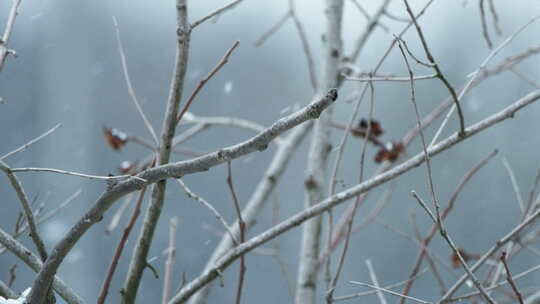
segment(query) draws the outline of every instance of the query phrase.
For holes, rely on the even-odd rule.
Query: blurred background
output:
[[[5,154],[61,122],[60,129],[25,151],[5,160],[12,167],[47,167],[99,175],[118,174],[118,166],[123,160],[138,161],[148,156],[148,149],[130,143],[118,152],[109,148],[103,138],[102,125],[151,139],[127,92],[111,16],[117,18],[132,83],[144,110],[156,131],[160,132],[173,66],[175,47],[175,5],[173,1],[73,1],[23,0],[9,46],[17,52],[17,58],[9,57],[0,77],[0,153]],[[200,116],[230,116],[251,120],[267,127],[294,106],[308,103],[313,95],[303,49],[291,19],[259,48],[253,43],[286,13],[289,1],[244,0],[238,7],[198,27],[193,33],[184,96],[188,96],[201,78],[208,73],[237,39],[241,43],[227,64],[204,88],[189,111]],[[444,205],[466,171],[496,148],[500,153],[468,183],[447,220],[447,229],[459,246],[472,254],[482,254],[522,219],[513,188],[502,161],[505,156],[513,169],[523,197],[527,198],[540,165],[538,154],[540,139],[537,135],[540,106],[534,104],[511,119],[432,159],[435,189]],[[432,223],[409,194],[414,189],[428,200],[425,167],[416,168],[398,179],[391,199],[376,222],[352,236],[346,264],[335,296],[363,290],[347,281],[371,282],[364,261],[370,258],[381,286],[407,279],[418,251],[417,245],[382,225],[388,223],[406,234],[414,235],[409,215],[414,214],[423,234]],[[188,281],[200,273],[224,231],[209,211],[186,197],[177,184],[170,181],[166,203],[150,254],[161,277],[157,279],[147,270],[136,302],[151,303],[161,298],[169,219],[178,216],[177,252],[173,286],[179,286],[183,272]],[[421,21],[429,46],[444,73],[457,89],[490,53],[483,36],[478,1],[438,1],[431,6]],[[104,190],[105,182],[47,173],[18,173],[30,198],[50,210],[80,189],[82,193],[65,210],[40,228],[48,249],[52,248]],[[76,245],[59,270],[58,275],[89,303],[94,302],[122,231],[131,211],[125,213],[118,228],[109,235],[104,232],[114,213],[123,203],[121,199]],[[248,255],[244,303],[291,303],[289,286],[295,282],[301,229],[294,229],[275,240],[289,272],[284,274],[274,258],[261,251]],[[486,80],[462,100],[467,125],[482,120],[536,88],[510,72]],[[384,141],[397,140],[416,124],[408,83],[376,82],[374,116],[382,125]],[[302,209],[308,136],[285,173],[271,201],[249,234],[249,238],[272,226],[272,204],[278,204],[281,221]],[[236,218],[226,183],[226,165],[183,178],[192,190],[213,204],[230,223]],[[540,12],[539,0],[494,1],[503,35],[497,36],[488,17],[490,36],[496,46]],[[241,204],[245,204],[266,169],[276,147],[232,161],[234,181]],[[297,14],[304,25],[320,76],[323,61],[324,1],[296,0]],[[247,139],[253,132],[223,126],[213,127],[181,146],[193,152],[208,152]],[[388,32],[377,26],[357,62],[359,69],[370,71],[388,47],[394,33],[399,33],[405,24],[383,17]],[[0,175],[0,228],[12,232],[21,207],[5,175]],[[362,141],[351,137],[340,170],[338,191],[356,184]],[[437,79],[415,83],[420,114],[427,114],[449,94]],[[348,54],[367,22],[351,1],[346,1],[342,40]],[[10,267],[17,263],[14,291],[26,290],[35,274],[8,252],[0,255],[0,280],[8,281]],[[491,62],[492,67],[506,57],[539,45],[539,21],[528,27]],[[139,232],[140,218],[123,255],[109,294],[108,303],[118,303],[134,241]],[[224,287],[214,286],[208,303],[233,303],[238,265],[234,265],[224,273]],[[441,296],[431,273],[420,278],[410,294],[430,302]],[[354,104],[343,102],[357,85],[351,81],[342,86],[333,121],[346,124]],[[230,2],[225,0],[188,1],[191,22]],[[406,72],[399,50],[394,49],[379,71],[404,76]],[[517,274],[539,263],[540,259],[530,251],[523,251],[509,264]],[[540,83],[540,60],[533,56],[516,67],[519,72]],[[383,185],[372,192],[357,214],[358,223],[373,208],[388,185]],[[444,262],[450,263],[450,250],[437,236],[430,247]],[[415,30],[403,36],[414,54],[424,58]],[[535,272],[517,284],[521,287],[539,286],[540,274]],[[366,172],[374,172],[376,148],[368,146]],[[402,1],[395,0],[388,10],[398,16],[407,16]],[[0,1],[0,24],[4,27],[11,1]],[[383,1],[359,1],[371,15]],[[441,269],[449,287],[462,271],[451,272]],[[458,129],[456,116],[442,134],[445,138]],[[413,156],[421,150],[418,139],[406,152]],[[332,134],[333,145],[338,145],[343,131],[335,129]],[[361,107],[360,117],[368,117],[367,98]],[[414,65],[417,74],[428,74],[430,70]],[[430,140],[440,122],[425,132]],[[192,156],[175,153],[174,160],[188,159]],[[426,2],[410,1],[417,10]],[[35,249],[26,235],[22,243]],[[375,295],[362,301],[376,302]],[[322,304],[324,283],[319,288]],[[348,203],[336,208],[338,215]]]

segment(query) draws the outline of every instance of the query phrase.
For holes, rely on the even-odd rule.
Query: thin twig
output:
[[[369,295],[376,293],[377,293],[377,290],[371,290],[369,291],[356,293],[354,294],[336,297],[334,298],[334,302],[342,301]],[[424,274],[428,272],[428,268],[424,268],[423,270],[418,273],[415,277],[405,280],[392,284],[384,286],[385,289],[389,289],[393,288],[398,287],[405,284],[411,280],[415,280]]]
[[[311,129],[313,124],[308,122],[292,130],[290,135],[286,136],[278,147],[275,154],[263,175],[255,190],[251,195],[243,211],[243,218],[246,223],[246,229],[248,229],[256,223],[257,216],[261,213],[270,196],[276,188],[278,183],[288,166],[294,153],[308,133]],[[212,268],[218,259],[235,246],[233,240],[228,234],[224,234],[221,240],[208,260],[203,271],[204,272]],[[212,285],[208,284],[190,298],[190,303],[195,304],[204,303],[208,295]],[[238,225],[233,223],[232,230],[235,236],[238,237],[239,233]],[[294,298],[294,288],[292,294]]]
[[[370,19],[365,27],[364,31],[362,33],[359,37],[355,45],[351,55],[349,56],[352,60],[352,63],[356,61],[361,51],[364,47],[368,39],[371,35],[379,22],[380,19],[386,10],[391,1],[392,0],[384,0],[380,7],[377,10],[374,15]]]
[[[116,248],[112,259],[108,268],[107,273],[102,285],[98,298],[97,303],[101,304],[105,303],[109,288],[118,263],[127,242],[130,234],[139,216],[142,203],[146,189],[146,187],[143,187],[139,194],[131,217],[123,232],[119,242]]]
[[[532,207],[534,202],[534,198],[538,189],[540,185],[540,168],[537,172],[533,186],[529,194],[529,198],[528,198],[526,210],[525,215],[528,216],[530,212],[532,212],[533,211],[531,207]],[[526,216],[522,217],[525,218],[525,217]]]
[[[430,254],[426,251],[425,256],[427,260],[432,273],[436,280],[443,294],[447,290],[443,280],[437,268],[435,263]],[[424,242],[421,234],[416,220],[416,216],[414,212],[411,212],[410,217],[410,221],[413,227],[413,230],[417,241],[420,245],[420,250],[423,251],[427,244]],[[406,295],[409,293],[402,293]]]
[[[137,98],[131,82],[130,76],[128,70],[126,57],[124,51],[121,40],[120,32],[119,28],[118,23],[115,16],[113,16],[113,23],[115,28],[119,54],[120,54],[123,71],[129,94],[136,107],[136,108],[140,115],[147,129],[151,135],[156,145],[159,145],[159,140],[153,127],[147,118]]]
[[[471,268],[472,271],[475,271],[481,266],[497,251],[514,238],[519,235],[522,230],[537,219],[540,215],[540,209],[537,209],[536,211],[514,228],[508,233],[503,237],[495,242],[495,245],[488,250]],[[454,284],[447,292],[438,302],[442,303],[449,299],[466,280],[468,277],[468,275],[464,275],[457,281]]]
[[[391,13],[387,10],[383,13],[386,17],[395,21],[408,23],[412,21],[409,18],[398,16],[392,13]]]
[[[167,258],[165,263],[164,278],[163,289],[162,304],[167,304],[171,294],[172,278],[174,264],[176,252],[176,234],[178,223],[178,218],[176,216],[170,219],[169,228],[169,246],[167,250]]]
[[[482,32],[485,40],[489,49],[493,49],[493,45],[489,36],[489,32],[488,31],[486,17],[484,5],[484,0],[479,0],[479,6],[480,16],[482,28]]]
[[[501,255],[500,260],[504,266],[506,272],[507,278],[507,280],[512,289],[516,295],[520,304],[524,304],[523,296],[522,295],[518,289],[512,277],[507,261],[506,257],[506,253],[504,250]]]
[[[18,148],[12,151],[7,153],[0,157],[0,161],[1,161],[6,158],[13,155],[26,149],[33,144],[39,141],[52,133],[61,126],[61,122],[49,130],[37,137],[31,140],[25,144]]]
[[[410,82],[411,78],[409,77],[396,77],[392,76],[384,77],[380,77],[360,78],[352,77],[345,75],[343,75],[347,80],[365,82],[375,81],[396,82]],[[431,79],[438,78],[437,74],[430,74],[428,75],[415,76],[414,75],[413,80],[427,80]]]
[[[127,175],[102,176],[96,175],[92,175],[75,172],[62,170],[58,169],[48,168],[43,168],[27,167],[25,168],[11,168],[10,171],[13,172],[47,172],[68,175],[75,176],[84,178],[111,181],[124,179],[129,178],[135,178],[142,182],[146,182],[145,180],[137,176]]]
[[[469,293],[465,294],[464,294],[454,298],[452,298],[445,300],[445,303],[458,302],[460,302],[469,298],[474,297],[479,295],[481,294],[477,291]],[[535,271],[536,271],[540,270],[540,265],[536,265],[536,266],[530,268],[517,275],[513,276],[513,280],[517,280],[522,278]],[[486,291],[490,291],[500,287],[509,283],[506,279],[497,283],[492,285],[493,286],[486,287]]]
[[[201,24],[210,19],[221,14],[225,11],[233,8],[238,4],[244,0],[236,0],[218,9],[211,13],[192,23],[191,24],[190,29],[192,30]]]
[[[200,80],[195,89],[188,98],[187,101],[182,110],[179,114],[176,120],[176,124],[178,124],[191,105],[193,101],[200,91],[204,86],[224,65],[228,63],[229,58],[232,53],[239,45],[239,41],[236,41],[227,51],[223,57],[213,69],[204,78]],[[238,0],[236,1],[242,1]]]
[[[246,225],[242,217],[242,213],[236,193],[234,188],[231,168],[231,164],[230,160],[227,164],[227,176],[226,181],[230,191],[233,200],[234,206],[237,216],[237,221],[239,226],[240,234],[240,242],[243,243],[245,242],[245,229]],[[236,294],[236,298],[235,303],[240,304],[241,302],[242,289],[244,284],[246,268],[245,263],[245,255],[240,256],[240,262],[238,282]]]
[[[289,9],[276,23],[265,32],[254,42],[254,47],[258,47],[265,43],[267,39],[271,37],[274,34],[280,29],[281,29],[288,19],[291,18],[291,12]]]
[[[22,245],[22,244],[0,228],[0,243],[27,265],[35,272],[39,272],[43,265],[40,259],[29,250]],[[52,287],[68,304],[83,304],[86,302],[80,297],[65,283],[55,275],[52,278]],[[47,290],[43,294],[46,299]]]
[[[451,248],[453,252],[459,259],[461,264],[465,270],[466,274],[480,292],[487,302],[491,304],[495,304],[495,302],[491,296],[486,292],[484,288],[480,282],[473,273],[473,270],[468,266],[461,253],[448,234],[446,230],[443,225],[439,215],[435,216],[430,210],[429,208],[423,201],[416,193],[417,192],[412,191],[413,196],[430,217],[434,223],[438,225],[440,234],[446,241]]]
[[[237,245],[240,243],[236,239],[233,232],[231,230],[229,225],[224,218],[211,204],[201,197],[196,194],[180,179],[176,179],[176,180],[185,192],[188,197],[193,199],[197,201],[212,212],[216,218],[217,219],[221,222],[223,226],[231,238],[235,245]]]
[[[537,20],[540,19],[540,15],[529,21],[512,34],[488,55],[480,65],[471,75],[469,80],[458,96],[458,100],[461,100],[473,85],[477,79],[481,76],[490,60],[496,55],[508,44],[516,37],[526,28]],[[448,112],[440,126],[437,130],[429,146],[433,146],[442,132],[447,123],[449,119],[456,107],[455,103]],[[528,56],[530,52],[526,52],[519,55],[515,59],[521,60],[520,56]],[[503,68],[504,64],[500,67]]]
[[[370,22],[372,18],[369,14],[360,4],[357,0],[351,0],[351,1],[357,8],[367,21]],[[381,27],[384,31],[389,32],[389,30],[388,26],[387,26],[380,21],[381,18],[379,18],[378,22],[377,20],[377,25]],[[385,12],[382,13],[385,14]]]
[[[512,185],[512,187],[516,196],[516,199],[521,212],[522,216],[525,216],[525,205],[524,201],[522,197],[521,191],[518,184],[513,170],[506,157],[502,157],[502,161],[511,181]]]
[[[377,297],[379,298],[379,302],[382,304],[387,304],[386,298],[380,289],[378,281],[371,262],[368,258],[365,262],[366,266],[367,266],[370,277],[373,284],[376,288],[377,292]]]
[[[497,35],[502,35],[502,32],[499,25],[499,20],[497,12],[494,5],[493,0],[488,0],[488,3],[490,11],[492,15],[493,25],[495,29]]]
[[[59,206],[53,209],[38,217],[36,213],[37,220],[36,221],[37,225],[41,224],[45,222],[57,214],[83,192],[80,188],[78,191],[77,191],[60,204]],[[29,225],[26,224],[19,228],[15,230],[17,231],[11,237],[17,238],[29,229]],[[6,248],[0,245],[0,254],[3,254],[5,252]]]
[[[411,58],[412,58],[419,64],[425,66],[429,68],[433,68],[434,65],[432,63],[426,62],[423,61],[417,58],[412,51],[410,51],[406,42],[406,41],[401,39],[400,41],[404,48]]]
[[[450,93],[454,101],[458,113],[460,129],[459,135],[464,136],[465,129],[465,125],[464,116],[461,107],[459,103],[459,99],[454,89],[446,78],[443,74],[430,51],[425,38],[423,34],[422,30],[418,23],[417,19],[411,9],[407,0],[403,0],[410,18],[411,18],[421,42],[428,61],[432,64],[437,76],[441,81]]]
[[[290,15],[293,21],[295,27],[298,33],[305,57],[307,61],[308,68],[310,81],[312,88],[317,92],[318,86],[317,71],[313,57],[305,31],[302,24],[297,16],[296,11],[294,5],[294,0],[289,0],[289,5]]]
[[[337,182],[337,177],[341,162],[345,149],[347,141],[349,137],[350,131],[353,127],[354,122],[358,113],[364,96],[367,91],[365,84],[359,96],[356,99],[352,113],[347,124],[344,128],[344,132],[342,134],[335,159],[329,184],[329,195],[333,195],[335,193],[335,189]],[[335,290],[332,286],[332,279],[330,271],[332,246],[333,226],[334,226],[332,210],[328,210],[328,223],[327,242],[324,254],[325,266],[325,279],[328,291]],[[334,296],[333,295],[329,295],[328,299]],[[323,261],[319,258],[321,262]]]
[[[405,299],[411,300],[422,304],[432,304],[432,302],[425,301],[414,297],[403,295],[401,294],[385,288],[375,286],[370,284],[354,281],[348,281],[353,284],[371,288],[377,290]]]
[[[540,89],[540,83],[530,78],[519,71],[518,72],[517,68],[510,68],[510,71],[519,78],[524,81],[531,85],[533,88]]]
[[[14,282],[15,282],[16,278],[16,274],[17,264],[14,264],[9,270],[9,276],[8,287],[12,287]]]
[[[464,187],[475,174],[490,160],[499,152],[495,150],[483,159],[469,170],[462,178],[460,182],[456,188],[453,192],[447,204],[447,207],[443,211],[441,215],[442,220],[446,219],[452,210],[459,194],[460,194]],[[422,246],[420,251],[414,264],[413,268],[411,272],[410,277],[414,277],[419,271],[424,257],[427,253],[427,248],[433,238],[438,230],[438,224],[433,224],[429,232],[426,237],[422,241]],[[408,295],[415,281],[411,279],[405,286],[402,294]]]
[[[115,230],[119,223],[122,216],[127,209],[127,208],[130,204],[133,197],[133,193],[129,193],[131,194],[126,195],[121,206],[115,212],[111,218],[111,219],[105,231],[106,234],[110,234]]]
[[[431,162],[427,152],[427,147],[425,137],[423,131],[421,127],[421,121],[416,99],[414,81],[414,76],[403,47],[400,40],[396,37],[398,40],[398,45],[410,77],[411,101],[414,109],[415,115],[417,122],[417,126],[419,130],[423,150],[425,157],[426,169],[428,185],[433,205],[434,205],[436,213],[438,225],[442,228],[443,225],[440,213],[440,206],[438,200],[436,196],[434,187],[432,171],[431,166]],[[429,55],[429,50],[425,52]],[[430,62],[434,62],[430,58]],[[463,134],[463,130],[460,134]],[[405,2],[408,0],[404,0]]]
[[[18,9],[22,0],[13,0],[4,32],[0,40],[0,72],[2,71],[7,55],[16,53],[12,50],[8,49],[7,46],[12,32],[16,17],[18,14]]]
[[[17,177],[7,165],[7,164],[0,160],[0,170],[4,172],[8,178],[19,199],[21,205],[24,212],[26,221],[30,230],[30,236],[39,253],[41,260],[44,261],[47,259],[47,250],[38,230],[34,215],[29,202],[28,197],[21,183]]]
[[[338,267],[329,287],[326,294],[326,303],[332,304],[333,294],[342,271],[349,245],[355,215],[358,208],[363,200],[361,195],[357,196],[352,209],[347,220],[347,226],[344,245],[338,262]],[[366,133],[366,138],[371,137],[374,105],[374,90],[373,83],[369,81],[370,95],[370,102],[368,122],[368,127]],[[363,142],[360,160],[359,180],[358,183],[362,183],[364,179],[364,162],[368,144],[367,140]],[[328,248],[331,248],[331,237]],[[330,263],[330,258],[328,258],[327,263]]]

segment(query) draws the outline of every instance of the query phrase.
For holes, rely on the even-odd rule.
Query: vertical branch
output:
[[[367,267],[373,284],[374,286],[379,287],[379,284],[372,265],[371,260],[370,261],[369,259],[365,261]],[[377,297],[379,298],[379,302],[382,304],[386,304],[388,303],[384,295],[380,290],[381,289],[376,289],[377,291]]]
[[[500,258],[501,261],[504,266],[506,272],[507,278],[507,280],[517,297],[520,304],[524,304],[523,296],[522,295],[519,291],[512,277],[507,261],[507,255],[505,251],[503,251]]]
[[[316,121],[311,144],[308,154],[307,175],[305,182],[305,197],[304,208],[310,208],[325,198],[324,188],[328,156],[331,149],[329,124],[332,114],[332,107],[321,115],[320,119]],[[321,217],[317,216],[304,224],[302,228],[302,242],[300,252],[295,300],[295,304],[315,304],[318,268],[318,257],[320,249]],[[343,8],[343,0],[326,0],[326,16],[327,20],[326,31],[326,47],[325,51],[323,81],[320,89],[324,91],[338,86],[339,70],[339,64],[342,57],[342,47],[341,32]]]
[[[124,248],[128,240],[129,235],[133,228],[138,217],[140,213],[140,209],[144,196],[146,190],[145,186],[140,192],[138,197],[131,217],[128,224],[125,228],[123,232],[122,236],[116,249],[112,260],[108,269],[106,277],[103,283],[98,297],[97,304],[101,304],[105,303],[111,281]]]
[[[484,0],[479,0],[479,6],[480,16],[482,28],[482,32],[487,45],[489,49],[493,49],[493,44],[490,39],[488,30],[484,4]]]
[[[167,304],[169,300],[171,292],[172,276],[174,263],[176,252],[176,234],[178,222],[178,217],[174,216],[170,221],[169,232],[169,246],[167,250],[167,259],[165,263],[164,280],[162,302],[162,304]]]
[[[294,153],[308,133],[312,126],[312,123],[308,122],[291,131],[291,134],[287,136],[279,146],[272,160],[258,185],[248,201],[242,212],[247,230],[254,225],[257,217],[265,205],[270,195],[274,190],[288,165]],[[238,222],[230,225],[233,236],[232,237],[228,234],[224,235],[210,258],[207,262],[203,271],[205,273],[210,270],[221,256],[222,256],[235,245],[235,240],[240,234]],[[205,300],[209,293],[212,285],[208,284],[190,298],[189,304],[200,304],[205,303]]]
[[[245,229],[246,225],[242,217],[242,214],[238,199],[234,188],[231,169],[231,164],[230,160],[227,164],[227,183],[230,190],[238,220],[237,220],[240,232],[240,243],[245,243]],[[246,270],[245,261],[245,255],[241,255],[240,259],[239,276],[236,295],[236,299],[235,304],[241,304],[241,297],[244,280]]]
[[[337,285],[345,260],[349,245],[355,215],[358,208],[363,200],[363,196],[359,195],[356,198],[351,211],[348,215],[346,226],[346,232],[344,245],[338,261],[338,267],[330,285],[326,293],[326,302],[329,304],[333,303],[333,294]],[[365,139],[363,142],[362,150],[360,158],[360,163],[359,184],[363,182],[364,168],[364,163],[366,151],[368,144],[368,140],[371,136],[372,128],[374,101],[374,89],[373,84],[370,80],[369,84],[370,92],[370,104],[368,122],[368,126]],[[328,257],[327,263],[330,263],[330,254]]]
[[[161,139],[157,159],[157,166],[165,164],[169,162],[174,134],[176,125],[179,106],[183,91],[184,81],[188,63],[188,58],[190,41],[191,29],[188,22],[187,0],[176,0],[177,18],[177,48],[173,76],[161,135]],[[137,241],[124,286],[124,292],[122,300],[124,304],[130,304],[135,302],[136,295],[144,269],[146,268],[148,252],[152,242],[156,225],[159,219],[163,205],[166,186],[166,180],[161,180],[154,185],[152,193],[152,198],[146,214],[140,235]]]

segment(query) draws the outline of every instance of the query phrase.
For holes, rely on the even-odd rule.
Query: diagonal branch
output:
[[[182,303],[194,293],[216,278],[223,270],[242,255],[251,250],[290,230],[304,222],[362,193],[366,192],[419,166],[425,159],[424,153],[422,152],[403,163],[373,178],[330,197],[309,208],[308,208],[285,220],[268,230],[254,237],[228,252],[207,271],[186,285],[170,302],[171,304]],[[429,157],[434,156],[452,147],[458,143],[509,118],[514,117],[515,113],[530,104],[540,99],[540,91],[534,91],[497,113],[467,128],[465,137],[456,133],[427,149]],[[489,251],[489,256],[501,245],[509,241],[511,237],[520,231],[540,215],[540,209],[522,223],[511,233],[497,242],[495,249]],[[460,279],[459,288],[467,277]],[[483,264],[488,257],[481,259]],[[478,266],[470,268],[474,271]],[[448,297],[454,293],[454,289]]]
[[[106,190],[86,214],[82,216],[62,240],[54,248],[34,282],[32,290],[37,294],[49,285],[60,264],[76,243],[92,225],[100,221],[103,215],[112,205],[116,201],[123,196],[140,189],[149,184],[173,177],[178,177],[207,170],[212,167],[253,152],[265,149],[270,142],[278,136],[306,121],[318,118],[325,109],[337,99],[337,90],[332,89],[323,97],[314,101],[302,109],[279,120],[259,134],[243,142],[194,159],[158,166],[144,171]],[[35,304],[41,303],[36,300]]]
[[[155,131],[153,127],[149,121],[141,107],[133,88],[128,70],[126,57],[124,51],[122,44],[118,23],[116,17],[113,16],[113,21],[116,32],[116,36],[117,40],[119,54],[120,54],[123,71],[125,80],[127,85],[129,94],[136,107],[137,110],[142,118],[145,125],[152,137],[156,145],[158,145],[159,141]]]
[[[4,162],[0,160],[0,168],[7,176],[18,197],[25,215],[26,220],[28,224],[30,231],[30,236],[36,247],[40,256],[41,260],[44,261],[47,259],[47,253],[45,245],[38,231],[36,221],[27,196],[18,178]]]
[[[232,53],[239,45],[239,41],[236,41],[232,46],[232,47],[228,49],[224,56],[218,63],[210,72],[209,74],[202,79],[200,81],[195,89],[189,97],[184,107],[178,116],[176,124],[178,124],[189,108],[193,101],[200,91],[204,86],[223,66],[228,63],[229,58]]]
[[[244,0],[236,0],[222,7],[207,15],[196,21],[191,24],[191,29],[193,29],[201,24],[214,17],[219,15],[225,11],[233,8],[238,4]]]
[[[58,124],[52,128],[39,136],[31,140],[25,144],[18,148],[12,151],[7,153],[4,155],[0,157],[0,161],[10,156],[20,152],[26,149],[31,145],[39,141],[52,133],[62,125]]]
[[[31,251],[26,248],[18,241],[12,237],[7,233],[4,230],[0,229],[0,243],[11,252],[16,255],[19,259],[30,267],[33,271],[38,272],[43,266],[43,264],[38,257],[34,255]],[[52,277],[52,288],[69,304],[85,304],[84,300],[77,295],[71,288],[56,276]]]

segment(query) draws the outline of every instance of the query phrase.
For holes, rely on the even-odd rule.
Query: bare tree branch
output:
[[[218,63],[209,73],[209,74],[199,81],[198,85],[189,97],[181,112],[178,115],[176,125],[182,120],[182,118],[189,108],[193,101],[200,91],[204,86],[224,65],[228,63],[229,58],[232,53],[239,45],[239,41],[236,41],[232,46],[232,47],[228,49],[224,56]]]
[[[339,204],[360,194],[368,191],[420,165],[425,159],[424,153],[420,153],[401,164],[360,184],[329,197],[312,207],[306,209],[257,236],[252,238],[241,245],[231,250],[217,261],[213,267],[186,285],[170,302],[171,304],[183,302],[194,293],[218,276],[219,272],[227,267],[241,255],[265,243],[283,233]],[[428,149],[428,153],[431,157],[450,148],[456,144],[515,115],[516,112],[540,98],[540,91],[534,91],[502,110],[467,128],[465,137],[454,134]],[[511,233],[496,244],[505,244],[513,236],[533,221],[540,213],[540,209],[521,224]],[[464,282],[467,277],[460,279],[458,288]],[[449,293],[453,289],[451,296],[457,287],[449,289]],[[489,257],[498,247],[489,253]],[[482,264],[487,258],[481,259]],[[477,267],[473,266],[473,271]]]
[[[531,223],[535,221],[540,215],[540,209],[538,209],[513,229],[506,235],[497,241],[493,247],[492,247],[471,267],[471,271],[475,271],[487,261],[494,253],[511,240],[519,234],[525,228]],[[457,281],[455,283],[439,301],[439,303],[442,303],[449,299],[462,285],[468,277],[468,275],[464,275]]]
[[[314,60],[304,28],[297,15],[294,5],[294,0],[289,0],[289,5],[290,15],[292,19],[299,36],[307,63],[308,67],[310,83],[313,88],[317,92],[319,84],[318,86],[317,72]]]
[[[507,280],[512,289],[516,295],[520,304],[524,304],[524,302],[523,297],[521,293],[518,289],[512,277],[507,261],[506,257],[506,253],[507,252],[503,251],[500,258],[501,261],[504,266],[506,272],[507,278]]]
[[[487,25],[485,10],[484,5],[484,0],[479,0],[479,6],[480,16],[482,27],[482,32],[487,45],[489,49],[493,49],[493,44],[490,39],[488,30]]]
[[[105,303],[109,288],[118,263],[127,242],[130,234],[139,216],[142,203],[146,189],[146,187],[143,187],[139,194],[131,217],[123,232],[120,240],[116,248],[112,259],[111,260],[107,273],[102,285],[98,298],[97,303],[101,304]]]
[[[174,68],[161,134],[161,138],[157,154],[156,161],[157,166],[163,165],[169,163],[172,147],[172,143],[178,121],[178,112],[184,88],[184,81],[187,69],[191,34],[191,29],[188,19],[188,13],[187,0],[176,0],[176,7],[177,24],[176,35],[176,52]],[[148,207],[143,223],[138,240],[137,240],[124,285],[122,303],[127,304],[131,304],[135,302],[136,297],[144,269],[147,267],[147,257],[153,239],[156,226],[160,217],[164,202],[166,187],[166,180],[161,180],[154,185],[152,190],[151,201]]]
[[[1,161],[6,158],[13,155],[26,149],[33,144],[39,141],[52,133],[62,125],[58,124],[52,128],[39,136],[31,140],[25,144],[18,148],[12,151],[7,153],[4,155],[0,157],[0,161]]]
[[[350,283],[357,285],[368,287],[373,289],[387,293],[401,298],[402,299],[406,299],[414,301],[423,304],[433,304],[430,302],[428,302],[414,297],[403,295],[393,291],[373,285],[354,281],[350,281]]]
[[[19,259],[29,266],[34,272],[38,272],[43,268],[43,264],[38,257],[37,257],[20,243],[3,230],[0,227],[0,243],[4,246],[11,252],[16,255]],[[81,298],[69,287],[60,279],[56,276],[52,276],[52,287],[67,303],[72,304],[85,304],[84,300]],[[45,295],[47,294],[47,290],[45,290]]]
[[[187,196],[199,202],[205,207],[211,211],[214,215],[222,224],[229,235],[233,241],[234,244],[237,245],[239,244],[234,234],[231,230],[229,225],[224,218],[211,204],[201,197],[197,195],[189,189],[181,179],[176,179],[177,181],[186,193]]]
[[[227,10],[234,8],[236,5],[243,1],[244,0],[236,0],[222,7],[207,15],[196,21],[191,24],[191,29],[193,29],[210,19],[217,16],[221,14]]]
[[[478,279],[473,273],[471,269],[467,264],[458,248],[448,234],[442,223],[440,215],[434,215],[429,209],[429,208],[416,193],[412,190],[412,194],[417,201],[428,214],[434,223],[438,225],[440,234],[446,241],[451,248],[453,252],[459,259],[461,264],[465,270],[467,275],[469,278],[480,292],[487,302],[491,304],[495,304],[494,299],[487,293]]]
[[[239,202],[234,188],[231,168],[231,164],[230,160],[227,164],[227,179],[226,179],[233,201],[235,211],[237,215],[237,222],[239,227],[240,233],[240,243],[245,242],[245,235],[246,225],[242,217],[242,214]],[[245,277],[246,268],[245,263],[245,255],[240,257],[240,262],[238,282],[236,293],[235,302],[237,304],[241,304],[241,298]]]
[[[2,70],[6,59],[9,54],[14,54],[14,51],[7,48],[7,46],[12,32],[16,17],[18,14],[18,9],[22,0],[13,0],[4,32],[0,40],[0,73]]]
[[[119,55],[120,53],[121,60],[124,76],[128,89],[129,94],[147,129],[151,135],[156,145],[159,145],[159,141],[155,131],[152,125],[149,121],[141,107],[133,88],[128,70],[126,57],[124,51],[122,44],[119,27],[117,22],[116,17],[113,16],[113,23],[115,28],[118,47]]]
[[[318,118],[325,109],[337,99],[337,90],[332,89],[323,97],[314,101],[302,109],[279,120],[264,131],[246,141],[191,160],[163,165],[148,169],[117,184],[104,192],[96,202],[55,247],[34,282],[35,290],[39,290],[49,285],[52,277],[65,257],[80,238],[91,226],[100,220],[102,216],[112,205],[115,201],[127,194],[140,189],[149,184],[158,182],[170,177],[178,177],[207,170],[212,167],[255,151],[265,149],[273,139],[290,129],[308,120]],[[146,258],[141,261],[146,262]]]
[[[254,47],[258,47],[265,43],[267,39],[271,37],[274,34],[280,29],[281,29],[288,19],[291,18],[291,12],[289,9],[272,27],[265,32],[254,42]]]
[[[430,51],[425,38],[416,18],[409,5],[407,0],[403,0],[410,18],[411,18],[422,44],[424,51],[429,62],[432,64],[437,76],[448,90],[450,93],[453,99],[458,112],[460,129],[460,133],[463,137],[463,132],[465,131],[465,127],[464,116],[461,107],[459,103],[459,99],[454,89],[446,78],[443,74]]]
[[[305,189],[304,208],[309,208],[315,205],[326,197],[324,189],[328,159],[331,148],[329,123],[332,116],[332,107],[322,115],[320,120],[315,122],[312,139],[307,158],[306,176],[304,182]],[[318,258],[320,249],[322,217],[315,217],[305,223],[302,227],[302,236],[298,267],[295,297],[295,304],[315,304],[316,292],[318,269]],[[321,84],[321,89],[325,90],[339,86],[339,68],[343,52],[342,32],[343,0],[326,0],[325,8],[327,22],[325,33],[325,54],[323,66],[323,76]]]
[[[167,304],[171,294],[172,276],[174,269],[173,270],[175,260],[176,250],[176,234],[178,223],[178,217],[174,216],[176,217],[171,218],[169,224],[169,245],[167,249],[167,258],[165,263],[164,280],[163,289],[162,304]]]
[[[458,101],[462,99],[462,98],[474,84],[477,78],[481,77],[487,65],[492,58],[496,55],[508,44],[516,37],[525,29],[530,25],[540,18],[540,15],[529,21],[512,34],[496,48],[492,51],[480,65],[471,75],[469,80],[465,86],[461,91],[458,97]],[[456,106],[455,103],[447,114],[440,126],[436,132],[430,144],[431,147],[438,139],[442,131],[446,125]],[[514,59],[521,60],[520,56],[528,56],[530,55],[526,52],[519,55]],[[535,52],[534,48],[527,51]],[[510,60],[511,63],[514,60]],[[502,65],[501,68],[505,68]]]
[[[47,251],[44,243],[38,231],[36,221],[27,196],[20,181],[7,165],[7,164],[0,160],[0,169],[5,173],[9,180],[18,197],[25,215],[25,218],[28,224],[30,231],[30,236],[39,253],[41,260],[44,261],[47,259]]]

